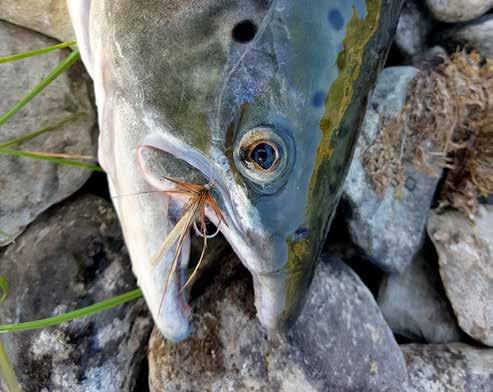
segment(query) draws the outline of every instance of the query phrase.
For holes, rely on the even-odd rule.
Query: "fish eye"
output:
[[[235,164],[239,172],[247,179],[249,183],[260,187],[263,192],[275,188],[274,184],[284,178],[290,167],[289,151],[288,146],[290,139],[282,135],[271,127],[256,127],[244,133],[235,147],[233,156]]]

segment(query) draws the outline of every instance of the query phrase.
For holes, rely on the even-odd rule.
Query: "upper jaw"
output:
[[[225,222],[220,222],[215,213],[210,209],[206,209],[207,218],[216,225],[235,251],[245,266],[252,272],[266,274],[280,270],[283,267],[287,254],[284,250],[286,241],[274,240],[271,234],[265,229],[261,218],[249,199],[243,187],[238,185],[230,172],[229,168],[224,168],[213,162],[200,152],[167,135],[166,138],[156,134],[145,137],[142,143],[138,148],[138,157],[140,166],[147,182],[156,190],[165,191],[174,188],[174,184],[165,178],[166,173],[153,172],[145,158],[146,151],[153,150],[165,153],[165,159],[179,160],[188,164],[186,178],[192,178],[192,171],[201,173],[203,186],[207,182],[211,183],[211,188],[218,193],[217,202],[223,214]],[[171,195],[172,200],[176,195]]]

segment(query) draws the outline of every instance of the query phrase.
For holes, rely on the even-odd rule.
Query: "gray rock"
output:
[[[439,65],[443,63],[444,59],[448,59],[448,54],[445,48],[438,46],[434,46],[429,48],[418,54],[412,58],[412,65],[417,68],[421,70],[435,70]]]
[[[0,8],[2,11],[0,18],[10,22],[44,34],[62,41],[70,41],[75,40],[75,36],[68,12],[66,0],[0,0]]]
[[[493,7],[493,0],[426,0],[426,3],[434,17],[439,21],[448,22],[462,22],[474,19],[486,13],[489,9]]]
[[[187,341],[175,345],[164,341],[156,330],[152,334],[149,351],[150,391],[235,391],[239,390],[260,391],[398,391],[405,380],[405,367],[402,355],[371,294],[351,269],[337,259],[330,259],[318,266],[308,300],[301,316],[293,328],[287,334],[268,337],[255,317],[255,310],[250,287],[250,279],[238,266],[238,262],[233,259],[221,263],[222,274],[211,281],[212,286],[196,301],[193,322],[194,332]]]
[[[427,39],[432,27],[432,20],[426,9],[420,1],[416,0],[408,0],[404,5],[400,16],[395,38],[395,43],[402,53],[408,57],[412,57],[421,53],[427,48]]]
[[[413,344],[401,346],[408,366],[408,381],[404,391],[409,392],[491,392],[493,388],[493,349],[477,348],[458,343],[446,345],[423,345]]]
[[[474,223],[461,213],[453,211],[448,211],[441,215],[434,212],[431,213],[428,224],[428,232],[439,254],[439,260],[440,274],[447,294],[462,330],[472,337],[489,346],[493,346],[493,206],[480,206],[478,217]]]
[[[437,39],[442,42],[446,43],[449,50],[454,51],[460,46],[465,46],[468,48],[476,50],[484,56],[489,58],[493,58],[493,14],[488,14],[478,19],[468,23],[454,25],[440,33]]]
[[[353,242],[365,251],[372,261],[384,270],[392,272],[400,272],[409,264],[417,252],[422,242],[428,212],[439,178],[430,176],[415,169],[414,165],[406,164],[405,171],[407,179],[400,197],[396,197],[393,187],[388,187],[383,197],[375,192],[362,164],[361,153],[374,142],[381,128],[381,116],[392,118],[399,114],[404,104],[410,82],[415,78],[417,71],[414,67],[391,67],[384,70],[379,77],[377,86],[370,101],[354,156],[344,188],[343,197],[348,207],[347,220]]]
[[[34,320],[77,309],[126,292],[136,287],[117,218],[109,203],[94,196],[85,196],[51,209],[40,217],[8,248],[0,259],[0,274],[8,279],[10,286],[9,296],[0,308],[1,323],[14,323]],[[145,351],[152,323],[143,299],[92,316],[55,327],[9,335],[4,341],[8,352],[24,391],[36,391],[111,392],[132,391],[145,358]]]
[[[386,277],[382,282],[378,297],[378,303],[387,322],[393,331],[398,334],[417,342],[443,343],[458,342],[462,340],[461,332],[446,296],[440,278],[436,260],[432,259],[432,255],[420,251],[410,265],[400,274],[393,274]]]
[[[12,139],[57,123],[77,113],[84,113],[74,121],[67,123],[55,131],[43,135],[21,145],[21,149],[34,151],[86,155],[94,156],[96,152],[95,115],[88,96],[87,79],[81,65],[77,65],[68,72],[63,74],[40,95],[2,126],[0,145]],[[0,181],[2,192],[0,203],[0,246],[9,243],[23,231],[28,224],[49,207],[67,197],[80,188],[91,174],[86,170],[57,165],[44,161],[0,155]],[[54,68],[67,55],[69,51],[58,51],[12,63],[2,64],[0,68],[0,113],[4,113]],[[41,35],[0,21],[0,54],[14,54],[55,44],[56,42]]]

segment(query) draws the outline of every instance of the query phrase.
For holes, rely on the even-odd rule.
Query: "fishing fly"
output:
[[[207,247],[207,239],[213,237],[217,234],[222,223],[227,224],[221,211],[216,201],[210,192],[214,183],[210,182],[204,185],[187,183],[173,178],[165,177],[165,179],[175,184],[176,189],[165,190],[164,193],[181,195],[188,199],[183,208],[181,216],[172,230],[166,237],[157,253],[151,260],[152,267],[156,267],[166,252],[176,243],[176,248],[170,270],[167,275],[163,293],[161,300],[161,305],[172,277],[176,272],[180,255],[188,232],[193,226],[203,239],[202,250],[198,261],[194,269],[181,289],[180,292],[186,289],[193,281],[203,261]],[[207,235],[207,220],[206,216],[207,208],[211,210],[218,220],[216,233],[212,235]]]

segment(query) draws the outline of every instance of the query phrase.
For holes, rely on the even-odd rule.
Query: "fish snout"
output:
[[[293,325],[298,317],[305,302],[309,287],[313,277],[313,270],[310,268],[294,271],[290,271],[286,268],[282,270],[266,274],[252,273],[255,293],[255,304],[257,311],[257,316],[262,325],[269,331],[272,332],[283,330]]]
[[[242,261],[249,269],[253,279],[255,295],[255,304],[257,311],[257,316],[262,325],[269,331],[277,331],[285,329],[293,324],[299,316],[305,302],[313,276],[319,253],[319,244],[311,238],[305,238],[293,241],[291,236],[285,242],[279,238],[276,246],[270,248],[268,253],[262,253],[263,248],[260,244],[253,256],[252,251],[255,247],[235,250]]]

